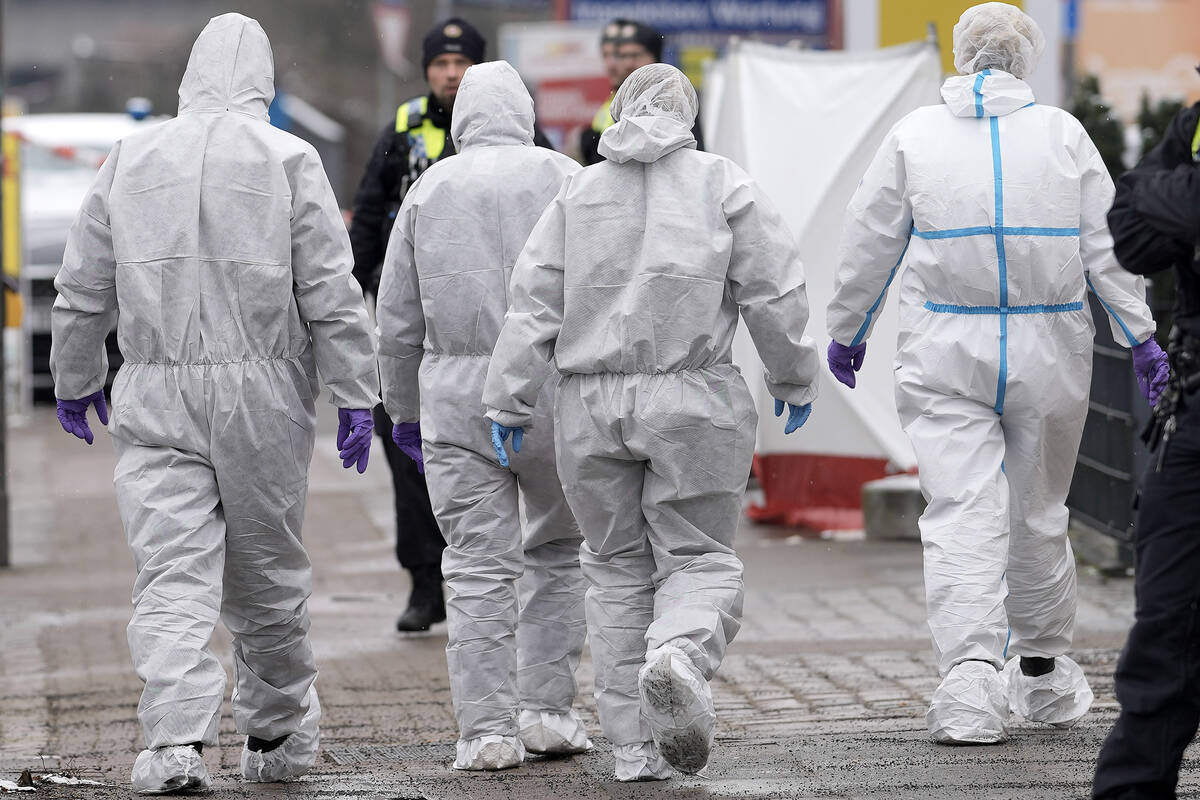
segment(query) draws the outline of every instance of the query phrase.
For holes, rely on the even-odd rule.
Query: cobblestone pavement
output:
[[[401,638],[391,631],[408,587],[391,554],[390,496],[385,464],[378,452],[365,476],[344,472],[336,459],[328,417],[324,417],[313,468],[306,537],[315,565],[312,634],[321,670],[324,748],[315,773],[290,784],[252,786],[239,782],[239,742],[226,706],[221,748],[205,750],[218,798],[266,797],[461,798],[874,798],[1085,798],[1096,752],[1115,714],[1110,673],[1131,618],[1131,582],[1082,575],[1077,653],[1097,695],[1096,710],[1076,730],[1058,731],[1020,723],[1008,745],[949,749],[926,739],[922,714],[937,681],[925,627],[919,549],[915,544],[804,539],[779,530],[746,525],[739,544],[746,566],[745,624],[713,686],[720,719],[717,750],[706,775],[652,784],[625,785],[612,782],[610,746],[598,735],[588,659],[581,668],[579,708],[597,741],[594,752],[568,760],[537,760],[502,774],[465,774],[450,769],[455,735],[444,656],[445,630],[424,638]],[[23,769],[70,772],[105,786],[42,786],[37,797],[129,797],[128,773],[142,742],[134,714],[141,685],[131,669],[125,637],[132,572],[111,489],[112,452],[106,435],[90,449],[59,433],[52,414],[39,412],[29,426],[11,431],[9,449],[15,568],[0,573],[0,779],[15,780]],[[1197,796],[1200,778],[1192,756],[1185,765],[1181,796]],[[228,638],[222,630],[214,646],[229,666]]]

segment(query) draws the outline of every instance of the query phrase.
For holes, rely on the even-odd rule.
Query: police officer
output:
[[[603,160],[598,151],[598,145],[601,134],[614,123],[610,110],[613,97],[620,86],[633,71],[645,65],[662,62],[663,35],[653,28],[634,21],[623,19],[615,19],[603,29],[601,41],[601,52],[606,74],[609,79],[611,88],[610,96],[597,112],[590,127],[581,131],[580,150],[584,163],[589,166]],[[699,150],[705,149],[698,116],[692,130]]]
[[[486,40],[474,26],[460,18],[450,18],[431,27],[422,42],[422,64],[430,92],[400,104],[395,118],[386,125],[373,150],[356,193],[350,235],[354,256],[354,275],[367,293],[378,295],[380,269],[396,214],[409,187],[433,163],[456,153],[449,133],[455,96],[467,68],[485,60]],[[381,405],[373,409],[376,432],[380,434],[393,480],[396,521],[396,556],[412,578],[412,590],[407,608],[395,624],[400,632],[427,631],[432,624],[446,620],[440,559],[445,543],[433,515],[424,476],[415,462],[403,453],[391,439],[392,424]],[[536,129],[535,144],[551,146],[542,132]]]
[[[1155,450],[1141,489],[1136,535],[1136,619],[1115,672],[1115,689],[1123,710],[1100,753],[1093,788],[1093,798],[1174,798],[1183,751],[1196,734],[1200,715],[1200,528],[1200,350],[1200,146],[1200,107],[1199,103],[1178,113],[1161,143],[1119,180],[1115,201],[1108,218],[1117,257],[1125,269],[1143,275],[1173,267],[1177,291],[1175,322],[1168,349],[1172,373],[1165,393],[1157,405],[1150,443]]]

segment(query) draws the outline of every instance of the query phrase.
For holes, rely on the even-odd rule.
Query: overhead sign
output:
[[[599,47],[602,26],[551,22],[532,22],[528,23],[509,23],[501,25],[498,32],[499,46],[499,57],[511,63],[526,81],[536,83],[541,81],[605,75]]]
[[[829,0],[570,0],[570,17],[575,20],[602,23],[618,18],[631,19],[650,25],[664,33],[702,31],[791,33],[809,35],[825,35],[829,27]]]
[[[470,6],[506,9],[542,9],[549,8],[551,4],[551,0],[467,0],[461,4]]]

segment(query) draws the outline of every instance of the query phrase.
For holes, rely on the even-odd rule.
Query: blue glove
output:
[[[785,425],[784,431],[785,435],[790,434],[802,427],[810,416],[812,408],[812,404],[810,403],[800,406],[795,405],[791,403],[787,403],[789,415]],[[784,408],[784,401],[777,399],[775,401],[775,416],[778,417],[782,415]]]
[[[854,346],[848,347],[831,340],[827,353],[827,359],[830,370],[837,380],[850,388],[854,388],[856,384],[856,378],[855,373],[861,369],[865,356],[866,342]]]
[[[1133,364],[1139,388],[1153,408],[1166,388],[1169,377],[1169,367],[1167,355],[1152,336],[1145,342],[1132,348]]]
[[[102,389],[83,398],[75,400],[57,400],[57,416],[63,429],[68,432],[85,441],[89,445],[93,444],[94,436],[88,425],[86,413],[89,405],[94,405],[97,417],[101,424],[108,426],[108,412]]]
[[[512,434],[512,449],[514,453],[520,452],[524,431],[523,427],[508,427],[492,421],[492,443],[501,465],[505,467],[510,467],[509,457],[503,444]]]
[[[393,426],[392,435],[392,440],[401,451],[416,463],[419,475],[425,473],[424,467],[421,432],[419,422],[414,423],[398,423]]]
[[[343,461],[344,469],[356,464],[358,473],[364,473],[367,467],[373,430],[373,422],[370,410],[345,409],[338,408],[339,427],[336,442],[339,449],[339,456]]]

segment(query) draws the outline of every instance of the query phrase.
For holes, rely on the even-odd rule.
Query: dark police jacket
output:
[[[452,114],[443,110],[431,93],[400,104],[395,121],[386,126],[375,145],[355,195],[350,235],[354,259],[353,274],[365,291],[377,295],[382,263],[395,218],[409,187],[433,163],[456,153],[450,131]],[[535,126],[535,145],[552,148],[544,133]]]
[[[1114,203],[1107,217],[1117,259],[1126,270],[1143,275],[1174,267],[1177,290],[1175,324],[1194,336],[1200,336],[1200,173],[1200,102],[1176,115],[1162,141],[1134,168],[1119,178]]]

